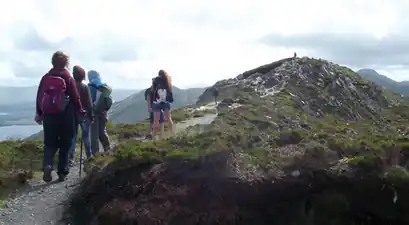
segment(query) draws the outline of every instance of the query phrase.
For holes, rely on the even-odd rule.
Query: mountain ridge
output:
[[[35,110],[35,95],[36,97],[38,86],[20,87],[0,86],[0,113],[3,113],[0,116],[0,126],[17,125],[33,125],[37,124],[33,121],[33,117]],[[112,96],[114,101],[120,101],[138,91],[139,90],[123,89],[113,89]]]
[[[121,101],[114,103],[109,113],[109,118],[112,123],[134,123],[146,119],[149,115],[144,95],[146,89],[143,89]],[[205,88],[195,88],[181,89],[173,85],[172,93],[173,91],[174,101],[172,104],[172,109],[185,106],[196,102],[198,96],[203,92]]]
[[[372,69],[365,69],[365,68],[357,71],[358,74],[367,79],[372,81],[381,86],[391,91],[401,94],[405,96],[409,96],[409,81],[403,81],[399,82],[392,79],[384,75],[380,74],[376,71]]]
[[[65,212],[74,225],[95,223],[120,225],[130,223],[152,225],[234,224],[238,225],[337,224],[395,224],[409,224],[409,215],[402,213],[409,210],[409,198],[406,194],[409,190],[408,154],[409,138],[409,100],[383,88],[364,78],[348,68],[323,60],[304,57],[280,60],[248,71],[234,78],[219,81],[200,95],[197,103],[177,110],[190,119],[196,113],[213,107],[211,92],[213,86],[219,90],[216,118],[208,125],[191,127],[179,135],[154,142],[143,142],[130,139],[119,144],[114,155],[100,155],[86,162],[87,176],[70,199]],[[139,128],[129,125],[126,129],[126,133],[137,133]]]
[[[37,93],[38,88],[37,84],[32,86],[0,86],[0,105],[6,106],[10,106],[11,107],[16,104],[30,104],[34,102],[35,101],[35,97]],[[113,98],[117,101],[121,100],[139,90],[137,89],[122,89],[118,88],[120,89],[114,89],[115,92],[113,92]],[[19,92],[19,95],[14,95]]]

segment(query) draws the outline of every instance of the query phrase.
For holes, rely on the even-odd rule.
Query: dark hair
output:
[[[158,73],[158,75],[159,77],[164,79],[167,85],[169,90],[173,89],[172,88],[172,83],[170,75],[165,71],[164,70],[160,70]]]
[[[61,69],[67,67],[69,63],[69,56],[63,52],[61,51],[56,51],[52,56],[51,62],[54,68],[58,68]]]
[[[76,81],[82,82],[85,78],[85,70],[80,66],[77,65],[73,67],[73,76]]]

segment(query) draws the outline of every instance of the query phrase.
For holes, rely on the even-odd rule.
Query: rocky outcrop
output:
[[[395,103],[398,97],[391,94],[391,98],[387,97],[381,87],[374,85],[347,68],[322,60],[315,60],[307,58],[288,58],[246,72],[232,79],[217,82],[215,86],[219,89],[221,93],[226,92],[236,87],[247,88],[251,88],[262,97],[272,96],[280,91],[284,90],[290,93],[296,102],[296,107],[300,108],[310,116],[324,116],[327,114],[337,114],[345,118],[358,120],[363,118],[377,116],[379,111]],[[198,103],[210,100],[211,93],[204,92],[199,98]]]

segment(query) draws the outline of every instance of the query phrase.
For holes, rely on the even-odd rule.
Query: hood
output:
[[[94,70],[90,70],[87,75],[88,77],[89,82],[96,85],[97,86],[102,86],[103,84],[101,77],[99,73],[100,72],[98,72]]]

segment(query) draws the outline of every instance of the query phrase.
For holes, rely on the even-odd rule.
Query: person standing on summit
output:
[[[39,124],[43,124],[44,139],[43,180],[46,182],[52,182],[52,175],[54,156],[59,149],[58,168],[57,172],[59,181],[65,181],[69,172],[68,163],[68,159],[74,133],[74,127],[76,112],[83,118],[86,112],[83,110],[79,95],[75,85],[75,81],[71,76],[70,72],[66,69],[69,63],[69,56],[59,50],[53,54],[51,61],[53,68],[42,77],[38,89],[36,99],[36,112],[35,121]]]
[[[110,142],[106,127],[108,119],[108,111],[112,105],[112,99],[111,94],[113,89],[105,83],[103,83],[100,74],[94,70],[90,70],[88,73],[88,78],[89,82],[88,86],[90,91],[93,107],[94,121],[91,125],[91,150],[92,154],[99,152],[99,140],[102,143],[104,151],[106,152],[110,150]]]
[[[93,110],[91,97],[89,89],[86,84],[82,83],[85,79],[86,74],[84,69],[77,65],[73,67],[73,76],[75,81],[76,87],[80,96],[81,103],[87,113],[87,119],[81,118],[76,117],[75,130],[74,137],[73,137],[71,149],[69,157],[69,163],[71,167],[73,165],[76,147],[77,136],[78,130],[78,126],[82,127],[81,128],[82,134],[81,141],[84,143],[86,156],[87,158],[91,157],[91,152],[89,135],[90,125],[93,121]]]

